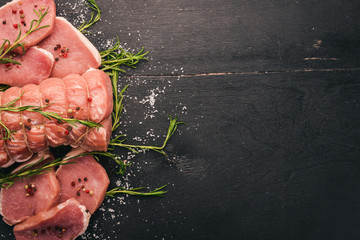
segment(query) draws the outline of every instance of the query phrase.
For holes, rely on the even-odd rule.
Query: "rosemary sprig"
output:
[[[113,92],[114,104],[114,109],[112,113],[113,120],[112,131],[114,132],[120,125],[120,117],[122,113],[123,109],[123,103],[124,93],[127,89],[129,86],[130,85],[126,85],[120,92],[119,94],[118,89],[118,88],[117,84],[119,75],[119,71],[113,70],[112,71],[112,84]]]
[[[38,11],[34,9],[34,11],[38,18],[31,21],[30,27],[28,31],[22,36],[21,35],[21,26],[20,24],[18,25],[19,29],[19,33],[15,41],[11,44],[10,40],[6,39],[4,39],[4,41],[0,48],[0,64],[12,63],[20,65],[22,64],[10,58],[5,58],[5,55],[14,50],[18,48],[22,48],[23,54],[25,53],[25,49],[24,44],[20,41],[22,41],[29,35],[39,30],[50,26],[48,25],[40,26],[40,25],[44,18],[48,13],[49,13],[47,8],[45,12],[40,11],[42,10],[38,8]]]
[[[74,162],[66,162],[70,159],[76,158],[77,156],[70,158],[58,158],[51,162],[46,163],[40,167],[36,167],[44,161],[44,158],[42,158],[38,161],[32,164],[25,165],[25,166],[21,168],[17,171],[16,172],[5,175],[4,174],[0,180],[0,187],[3,188],[7,188],[11,187],[14,183],[18,181],[22,181],[23,179],[38,175],[44,174],[52,170],[52,168],[57,166],[69,164],[71,164]]]
[[[113,47],[104,51],[100,52],[102,63],[101,68],[103,71],[114,70],[116,71],[125,73],[125,70],[122,69],[118,66],[124,65],[132,68],[136,68],[135,65],[141,60],[148,60],[148,59],[144,57],[148,54],[148,51],[144,53],[144,47],[137,53],[135,54],[128,52],[120,46],[120,42],[118,38],[117,37],[117,41]],[[111,77],[112,73],[113,72],[107,72]]]
[[[97,4],[95,0],[85,0],[90,4],[87,4],[85,3],[86,6],[92,10],[90,20],[86,22],[85,20],[82,25],[78,28],[79,31],[83,33],[87,33],[89,32],[85,30],[100,20],[101,16],[101,11]],[[96,16],[95,14],[96,12]]]
[[[114,197],[115,194],[119,194],[119,193],[132,195],[143,196],[154,196],[163,197],[166,192],[167,194],[167,191],[165,191],[161,190],[167,186],[168,185],[164,185],[152,191],[148,192],[141,192],[140,190],[146,189],[144,188],[146,187],[142,187],[127,189],[123,187],[117,187],[107,192],[106,191],[106,196],[110,197]]]
[[[122,138],[125,136],[121,135],[111,139],[109,145],[114,146],[125,148],[133,152],[134,153],[138,153],[139,151],[138,152],[139,149],[146,150],[150,150],[155,151],[160,153],[168,158],[168,157],[164,149],[166,146],[169,139],[173,136],[177,129],[178,125],[183,124],[185,123],[183,122],[178,122],[176,116],[174,119],[170,116],[169,115],[170,121],[168,129],[165,140],[161,146],[149,146],[137,145],[125,144],[126,138]]]

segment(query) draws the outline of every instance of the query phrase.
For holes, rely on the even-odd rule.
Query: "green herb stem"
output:
[[[119,139],[124,136],[123,135],[116,137],[115,138],[110,140],[110,145],[125,148],[137,154],[139,149],[146,150],[150,150],[158,152],[167,157],[167,155],[164,150],[166,146],[169,139],[173,136],[177,129],[178,125],[183,124],[185,123],[183,122],[178,122],[176,116],[174,119],[170,116],[169,115],[170,121],[170,122],[166,136],[165,140],[161,146],[150,146],[136,145],[126,144],[124,143],[126,139]]]
[[[117,187],[107,192],[106,191],[106,196],[110,197],[114,197],[116,193],[117,194],[126,194],[140,196],[154,196],[163,197],[166,192],[167,194],[167,191],[165,191],[161,190],[167,186],[168,185],[164,185],[152,191],[146,192],[139,191],[145,189],[145,187],[141,187],[128,189],[121,187]]]
[[[90,20],[86,21],[84,21],[82,25],[78,28],[79,31],[83,33],[87,33],[89,32],[85,30],[90,27],[100,20],[101,16],[101,11],[95,0],[85,0],[89,3],[85,5],[92,10]]]

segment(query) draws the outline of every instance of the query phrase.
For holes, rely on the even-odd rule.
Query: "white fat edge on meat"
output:
[[[23,164],[18,167],[11,172],[14,173],[18,171],[25,166],[29,164],[32,164],[37,162],[41,159],[44,158],[44,162],[45,161],[50,158],[54,158],[53,157],[48,150],[43,150],[45,151],[40,152],[35,155],[33,155],[33,157],[25,164]]]
[[[36,49],[44,53],[47,57],[47,58],[51,60],[51,63],[52,67],[50,72],[51,72],[55,62],[55,58],[54,58],[53,54],[46,50],[37,46],[32,46],[34,47],[30,47]]]
[[[91,42],[77,29],[69,22],[64,18],[62,17],[56,17],[56,21],[57,20],[61,21],[65,23],[70,27],[72,28],[74,32],[79,38],[82,43],[85,44],[96,60],[99,66],[101,65],[101,57],[99,52]]]
[[[72,149],[69,153],[66,154],[65,159],[68,158],[72,158],[77,156],[86,152],[87,151],[83,149],[79,147],[79,148]]]
[[[5,163],[7,164],[1,166],[1,168],[6,168],[10,166],[15,163],[15,160],[11,159],[7,162],[9,163]],[[8,156],[9,157],[10,157],[9,153]]]
[[[83,215],[83,227],[80,231],[78,235],[74,237],[74,239],[79,236],[83,234],[84,234],[88,227],[90,221],[90,217],[91,217],[90,213],[85,210],[87,210],[85,206],[83,205],[79,205],[79,207]]]
[[[83,228],[79,231],[78,235],[74,236],[74,239],[79,236],[85,233],[86,230],[88,226],[90,219],[91,216],[89,212],[85,211],[87,210],[85,206],[80,204],[76,199],[72,198],[73,199],[69,199],[65,202],[57,205],[56,207],[59,211],[66,207],[70,202],[75,202],[77,203],[80,210],[83,215]]]

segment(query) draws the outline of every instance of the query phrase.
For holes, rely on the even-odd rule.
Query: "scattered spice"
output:
[[[56,47],[54,47],[55,52],[58,48]]]
[[[29,185],[26,185],[24,186],[26,194],[25,192],[25,196],[28,197],[34,195],[34,192],[38,191],[37,190],[35,185],[33,184]]]
[[[25,127],[29,132],[31,129],[31,127],[29,126],[25,126]]]
[[[59,61],[59,58],[55,58],[55,61]]]
[[[92,196],[94,193],[93,191],[90,191],[89,194],[90,195]]]
[[[85,176],[84,181],[88,181],[87,176],[86,178]]]
[[[21,1],[20,0],[19,5],[22,5],[24,3]]]
[[[80,107],[76,107],[76,110],[80,110]]]
[[[37,230],[33,230],[33,232],[32,232],[34,236],[37,236],[38,234]]]
[[[62,47],[60,46],[62,45],[58,44],[56,46],[58,49]]]
[[[65,53],[65,50],[63,49],[62,48],[61,53]]]
[[[22,19],[26,18],[25,17],[25,15],[21,14],[20,17]]]
[[[63,55],[62,53],[63,57],[67,57],[67,53],[63,53]]]
[[[92,99],[90,96],[88,99],[89,102],[93,100]]]
[[[13,24],[14,29],[15,28],[18,28],[18,24]]]
[[[31,119],[29,118],[26,120],[29,122],[31,122]]]
[[[90,191],[88,190],[86,190],[86,192],[88,195]]]
[[[68,135],[69,133],[69,131],[67,129],[65,132],[65,135]]]
[[[25,22],[25,20],[21,20],[21,23],[24,24]]]
[[[15,14],[17,13],[17,10],[12,10],[12,13]]]
[[[74,187],[75,186],[75,182],[72,182],[71,185],[72,186]]]
[[[66,110],[69,112],[67,113],[72,113],[74,111],[71,109]]]
[[[3,22],[4,26],[6,24],[6,20],[3,20],[2,24]]]
[[[19,10],[19,13],[22,14],[25,12],[23,10]]]
[[[78,190],[77,195],[78,196],[80,196],[80,192]]]
[[[45,99],[45,102],[48,103],[49,101],[49,99]]]
[[[72,126],[68,126],[68,130],[71,131],[73,130],[73,127]]]
[[[82,179],[78,178],[78,182],[81,182],[81,180]]]
[[[35,8],[39,7],[37,6],[39,5],[34,5]]]

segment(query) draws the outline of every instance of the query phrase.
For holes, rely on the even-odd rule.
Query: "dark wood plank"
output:
[[[135,162],[123,180],[115,174],[115,163],[102,161],[110,175],[113,188],[118,181],[132,187],[143,186],[156,187],[167,183],[169,192],[164,199],[121,197],[106,199],[101,209],[94,214],[85,238],[92,239],[299,239],[359,239],[360,203],[359,144],[360,128],[359,39],[359,15],[360,3],[356,1],[323,0],[313,1],[210,0],[148,1],[98,1],[103,11],[102,21],[95,25],[89,38],[100,49],[107,47],[107,40],[119,37],[126,48],[137,49],[145,45],[151,59],[121,79],[120,85],[130,83],[120,132],[127,134],[130,142],[160,145],[168,123],[167,114],[178,115],[180,120],[186,122],[170,142],[167,151],[176,164],[171,163],[155,152],[134,156],[125,151],[118,151],[123,159],[130,158]],[[65,16],[75,24],[79,24],[81,1],[58,1],[58,13]],[[12,228],[0,223],[0,239],[10,239]],[[205,75],[201,73],[221,73]]]
[[[359,24],[360,18],[358,12],[360,5],[359,1],[322,0],[316,1],[299,1],[227,0],[223,1],[213,0],[198,0],[160,1],[130,1],[99,2],[103,10],[103,23],[94,26],[94,32],[102,32],[92,39],[100,44],[108,39],[113,39],[119,36],[121,42],[130,48],[135,49],[145,46],[150,52],[151,61],[137,74],[152,75],[193,74],[199,73],[222,72],[284,71],[291,69],[359,68],[360,37]],[[60,11],[67,9],[61,7]]]
[[[359,156],[359,117],[360,85],[358,81],[360,72],[318,73],[301,73],[261,74],[175,78],[152,78],[144,77],[123,79],[124,83],[131,83],[135,85],[129,89],[123,126],[129,136],[136,136],[151,143],[153,139],[146,134],[147,129],[153,129],[157,135],[166,123],[165,114],[176,114],[187,123],[170,143],[168,151],[176,160],[176,165],[169,164],[160,157],[145,155],[135,161],[139,172],[133,170],[136,175],[131,177],[133,185],[169,183],[170,194],[163,200],[146,200],[136,205],[136,200],[128,199],[132,204],[115,208],[122,213],[126,211],[129,217],[116,217],[125,227],[138,225],[122,231],[124,239],[158,238],[191,239],[233,239],[235,235],[242,239],[327,239],[337,239],[341,236],[355,240],[360,234],[356,226],[360,218],[359,164],[357,160]],[[140,102],[157,88],[166,90],[155,97],[154,109]],[[116,230],[105,228],[105,222],[103,230],[105,236]],[[156,109],[153,119],[145,117]],[[99,221],[104,218],[101,212]],[[185,107],[184,113],[179,112]]]

